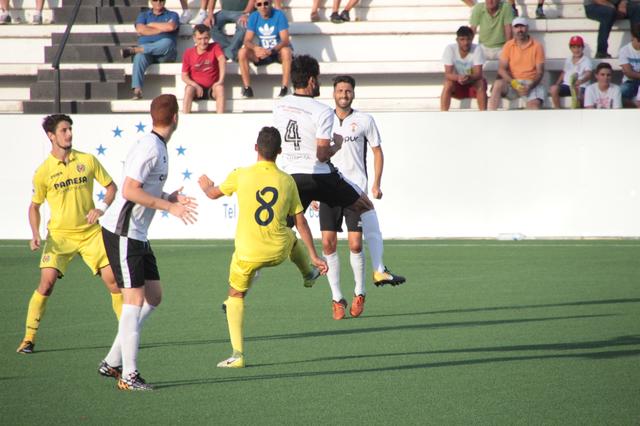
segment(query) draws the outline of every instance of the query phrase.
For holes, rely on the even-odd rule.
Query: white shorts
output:
[[[526,101],[530,101],[538,99],[543,103],[546,96],[544,87],[540,83],[536,87],[531,90],[527,96],[521,98],[526,99]],[[503,88],[503,96],[504,96],[511,100],[515,100],[521,97],[516,90],[508,83],[504,85],[506,86],[506,92]],[[525,85],[529,85],[531,82],[531,80],[518,80],[521,84]]]
[[[484,55],[485,60],[499,60],[501,52],[502,52],[502,47],[494,47],[494,48],[483,46],[485,45],[480,44],[480,46]]]

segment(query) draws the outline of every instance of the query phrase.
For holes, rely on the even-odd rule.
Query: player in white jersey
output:
[[[168,173],[168,155],[166,146],[178,125],[178,104],[175,95],[160,95],[152,101],[150,110],[153,123],[152,132],[139,140],[130,150],[124,164],[124,179],[119,192],[111,208],[102,220],[104,245],[118,284],[123,294],[123,305],[117,334],[111,349],[98,368],[100,375],[117,378],[120,390],[150,390],[151,386],[146,383],[137,370],[137,355],[142,324],[160,302],[162,292],[156,260],[147,238],[147,232],[156,210],[163,210],[179,218],[186,224],[195,222],[195,202],[192,198],[181,195],[179,190],[169,194],[162,192]]]
[[[334,135],[332,143],[333,112],[329,107],[313,99],[319,95],[319,64],[312,56],[300,55],[294,58],[292,65],[292,81],[295,94],[286,96],[277,102],[274,108],[274,119],[275,125],[284,137],[281,164],[283,170],[292,175],[297,185],[302,204],[305,210],[314,199],[330,206],[338,206],[351,209],[361,218],[363,232],[368,245],[372,263],[374,284],[378,286],[387,284],[398,285],[404,283],[406,278],[391,273],[383,264],[383,243],[376,212],[372,203],[365,193],[355,185],[345,180],[329,160],[340,150],[343,141],[339,135]]]
[[[335,77],[333,95],[336,107],[334,118],[333,132],[343,137],[342,147],[331,160],[345,178],[366,192],[368,187],[368,179],[366,159],[368,145],[371,149],[374,157],[374,176],[371,191],[374,198],[379,199],[383,196],[380,188],[384,161],[379,132],[373,118],[369,115],[355,110],[351,106],[355,95],[354,91],[356,83],[353,77],[344,75]],[[350,310],[351,317],[359,317],[363,311],[365,300],[365,259],[362,250],[362,229],[359,216],[352,210],[338,206],[332,207],[324,203],[320,203],[320,228],[322,232],[323,252],[329,266],[328,279],[332,294],[333,319],[339,320],[344,318],[347,303],[342,294],[340,283],[340,262],[336,251],[337,241],[337,232],[342,231],[343,217],[347,228],[350,253],[350,263],[353,271],[355,284],[354,295]]]

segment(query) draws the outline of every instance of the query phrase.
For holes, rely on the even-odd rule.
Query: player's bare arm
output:
[[[106,209],[110,206],[114,199],[117,191],[117,185],[113,182],[112,182],[104,188],[106,189],[106,194],[103,203],[91,210],[89,212],[86,217],[88,223],[93,224],[97,222],[99,218],[105,213]]]
[[[374,159],[374,178],[371,189],[371,192],[374,199],[381,199],[383,194],[381,190],[381,183],[384,161],[384,157],[383,152],[381,146],[372,147]]]
[[[41,248],[41,239],[39,231],[40,221],[41,221],[40,208],[41,204],[31,202],[28,211],[28,217],[30,226],[32,233],[32,237],[30,241],[30,248],[33,252]]]
[[[208,176],[202,175],[198,180],[199,185],[201,189],[205,194],[209,198],[214,200],[219,198],[224,195],[220,189],[214,183]]]
[[[123,197],[127,200],[146,207],[166,211],[170,214],[182,220],[186,224],[192,224],[196,222],[197,218],[197,211],[193,205],[185,205],[178,202],[173,202],[156,197],[146,192],[142,187],[142,183],[135,180],[127,176],[124,181],[122,191]]]
[[[316,139],[317,143],[317,159],[321,162],[326,162],[342,148],[343,138],[340,134],[334,133],[333,140],[325,139]]]
[[[309,227],[302,211],[294,216],[294,224],[299,233],[302,240],[306,247],[313,265],[318,268],[318,269],[323,276],[328,272],[328,266],[325,260],[319,257],[313,243],[313,238]]]

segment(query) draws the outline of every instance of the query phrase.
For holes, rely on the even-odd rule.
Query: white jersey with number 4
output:
[[[317,161],[317,144],[316,139],[332,139],[333,113],[330,107],[317,101],[309,96],[289,95],[276,102],[274,109],[273,116],[275,126],[280,132],[282,139],[282,153],[279,164],[282,169],[289,174],[324,174],[331,173],[332,169],[328,163]]]
[[[335,115],[334,120],[333,132],[343,136],[343,144],[341,149],[331,158],[331,162],[335,165],[340,173],[351,182],[355,183],[360,189],[366,193],[368,188],[367,178],[367,166],[366,162],[367,154],[367,145],[373,148],[380,146],[381,142],[379,132],[373,118],[368,114],[352,109],[352,113],[343,120],[341,120]]]

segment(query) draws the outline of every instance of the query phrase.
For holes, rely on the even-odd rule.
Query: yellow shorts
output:
[[[61,233],[49,232],[44,247],[40,263],[40,268],[53,268],[57,269],[60,277],[64,275],[68,265],[77,253],[81,256],[85,263],[91,270],[94,275],[102,268],[109,264],[104,245],[100,226],[97,226],[89,231],[80,233]]]
[[[263,262],[249,262],[238,259],[236,253],[233,254],[230,266],[229,281],[229,285],[236,290],[241,292],[245,292],[248,290],[255,279],[259,270],[265,267],[272,267],[278,265],[288,258],[291,251],[290,246],[289,249],[284,251],[281,257],[275,260]]]

